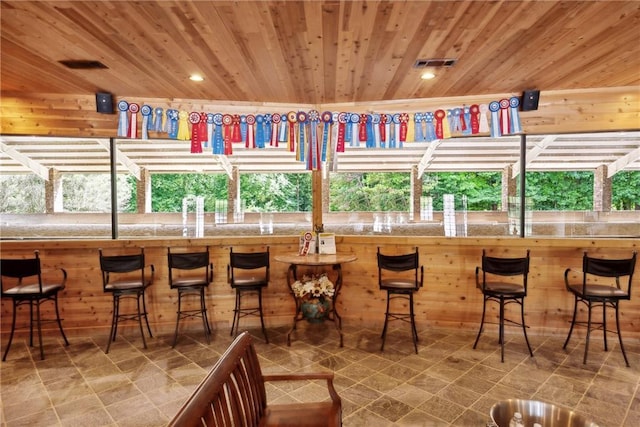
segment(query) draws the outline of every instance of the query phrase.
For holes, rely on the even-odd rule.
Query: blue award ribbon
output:
[[[389,148],[397,148],[400,132],[400,115],[401,114],[397,113],[392,115],[392,121],[394,125],[394,130],[392,138],[390,140]]]
[[[350,123],[351,117],[351,113],[346,113],[346,118],[347,120],[345,126],[345,131],[344,142],[349,142],[349,145],[352,146],[352,138],[353,140],[352,131],[352,127]]]
[[[271,141],[272,127],[272,115],[269,113],[263,115],[263,121],[264,137],[263,135],[265,146],[266,146],[267,141]]]
[[[246,115],[241,115],[240,118],[240,126],[241,142],[246,142],[247,140],[247,119]]]
[[[380,137],[381,139],[380,131],[380,127],[381,115],[377,113],[375,113],[374,115],[373,113],[371,120],[374,132],[374,135],[373,148],[377,148],[380,147]]]
[[[265,146],[264,135],[264,116],[259,114],[255,117],[256,121],[256,125],[255,123],[256,131],[256,135],[255,139],[256,147],[259,148],[264,148]]]
[[[414,113],[415,132],[414,134],[415,142],[423,142],[426,140],[424,136],[422,126],[423,118],[423,114],[418,112]]]
[[[512,134],[521,133],[522,131],[519,114],[518,109],[521,100],[517,97],[511,97],[509,100],[510,105],[509,107],[511,124],[510,128]]]
[[[463,135],[470,135],[472,134],[471,121],[471,114],[470,107],[466,106],[463,109],[464,118],[466,126],[462,131]]]
[[[155,131],[159,133],[163,131],[163,125],[162,127],[163,119],[163,109],[160,107],[156,107],[154,111],[155,112],[154,119],[154,123],[153,127]]]
[[[141,107],[140,112],[142,116],[141,135],[141,139],[146,140],[149,138],[148,132],[151,122],[151,118],[153,110],[150,106],[145,104]]]
[[[281,142],[287,142],[287,115],[282,113],[281,118],[279,132],[278,141]]]
[[[308,154],[309,158],[309,164],[314,171],[319,169],[318,154],[317,128],[319,121],[319,112],[316,110],[311,110],[308,116],[310,124],[310,131],[309,152]]]
[[[178,133],[178,124],[179,114],[178,110],[172,109],[167,110],[168,120],[167,119],[168,125],[168,134],[169,138],[177,139]]]
[[[333,121],[333,115],[330,111],[326,111],[321,114],[321,119],[323,123],[322,145],[321,154],[321,161],[326,163],[327,157],[327,153],[329,142],[329,138],[331,131],[331,125]]]
[[[171,112],[170,114],[171,109],[167,109],[165,113],[166,119],[165,117],[164,124],[164,132],[168,134],[170,130],[170,120]]]
[[[452,132],[461,132],[460,113],[460,108],[456,108],[447,111],[450,111],[449,119],[451,120],[451,128]]]
[[[220,155],[224,155],[225,153],[224,145],[223,128],[223,116],[220,112],[213,115],[214,131],[213,141],[212,146],[213,150],[213,154]]]
[[[374,126],[373,121],[373,117],[370,113],[367,116],[366,128],[367,132],[366,146],[369,148],[375,148]]]
[[[434,113],[432,112],[426,112],[423,116],[424,120],[426,124],[426,133],[425,137],[426,141],[431,142],[436,140],[437,138],[435,130],[434,119]]]
[[[499,114],[500,106],[498,101],[492,101],[489,105],[489,109],[491,113],[491,137],[497,138],[501,136],[500,124],[499,119]]]
[[[122,100],[118,102],[117,107],[119,111],[119,115],[117,137],[128,137],[128,114],[129,106],[128,101]]]
[[[304,163],[306,158],[305,147],[306,143],[305,138],[305,134],[307,118],[307,114],[302,111],[297,112],[298,134],[298,148],[299,156],[298,160]]]

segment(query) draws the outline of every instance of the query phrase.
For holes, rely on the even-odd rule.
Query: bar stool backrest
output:
[[[210,283],[213,279],[213,267],[210,261],[209,246],[204,251],[198,252],[171,252],[170,247],[168,249],[169,282],[172,288],[174,285],[174,277],[173,270],[191,270],[202,269],[202,275],[203,283]]]
[[[492,279],[486,275],[503,276],[503,277],[516,276],[522,276],[522,284],[524,288],[525,295],[527,291],[528,276],[530,263],[530,250],[527,250],[525,257],[509,258],[486,256],[486,250],[483,249],[482,258],[482,281],[479,285],[483,290],[486,283]]]
[[[414,252],[406,254],[394,255],[390,255],[382,254],[379,247],[377,252],[378,268],[379,272],[378,276],[379,280],[379,286],[382,286],[385,274],[383,271],[385,270],[397,273],[407,272],[413,270],[414,280],[416,290],[423,286],[423,267],[419,265],[419,254],[417,246]]]
[[[618,289],[624,290],[621,286],[621,278],[627,277],[628,281],[626,285],[626,295],[623,299],[630,299],[631,291],[631,285],[635,269],[637,252],[633,252],[632,257],[627,259],[606,259],[589,257],[586,251],[583,256],[583,294],[587,294],[587,287],[590,277],[588,276],[597,276],[601,277],[614,278]]]
[[[19,286],[23,284],[23,279],[31,277],[36,277],[39,291],[39,293],[43,293],[41,270],[41,265],[39,257],[39,253],[36,249],[34,258],[20,259],[0,259],[0,270],[1,274],[0,281],[3,295],[8,282],[5,278],[18,279],[16,280],[10,280],[15,283],[10,284]]]
[[[140,283],[144,285],[145,281],[144,275],[145,261],[144,248],[141,248],[140,254],[114,255],[104,256],[102,249],[99,249],[100,267],[101,267],[103,282],[103,287],[106,291],[107,286],[111,281],[113,275],[118,275],[118,278],[127,273],[140,272]]]
[[[234,269],[250,270],[264,269],[264,280],[269,283],[270,273],[270,263],[269,248],[267,247],[266,251],[260,252],[234,252],[232,247],[230,251],[230,261],[228,270],[230,283],[234,284],[235,278]]]

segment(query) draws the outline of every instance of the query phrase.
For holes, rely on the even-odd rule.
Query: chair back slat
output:
[[[528,274],[529,270],[529,257],[519,258],[504,258],[488,257],[483,254],[482,263],[482,269],[487,273],[505,276],[511,276]]]
[[[234,252],[230,252],[230,264],[232,268],[247,269],[254,269],[266,267],[269,267],[269,254],[268,250],[265,252],[243,253]]]
[[[185,253],[168,253],[168,263],[170,268],[187,270],[191,270],[206,267],[210,264],[208,250],[203,252]]]
[[[100,264],[101,268],[104,272],[119,273],[127,273],[142,269],[144,268],[145,262],[144,253],[129,255],[124,255],[104,256],[100,251]]]
[[[42,279],[41,264],[38,251],[35,251],[34,257],[25,259],[0,259],[0,287],[4,293],[5,287],[5,278],[17,279],[17,285],[21,284],[23,279],[36,276],[39,287],[39,292],[42,293]],[[15,284],[16,280],[9,280],[9,282],[15,282],[11,285]]]
[[[266,392],[258,358],[252,343],[252,337],[246,332],[239,335],[214,366],[210,372],[171,422],[169,426],[214,426],[218,427],[237,426],[246,426],[251,427],[258,426],[260,420],[264,415],[267,404]]]
[[[588,274],[606,277],[621,277],[633,275],[636,261],[636,253],[634,253],[632,257],[628,259],[603,259],[590,257],[585,254],[583,260],[583,271]]]

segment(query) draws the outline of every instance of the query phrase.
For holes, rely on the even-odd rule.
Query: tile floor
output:
[[[380,352],[379,330],[345,327],[344,348],[339,347],[337,333],[332,327],[302,323],[294,334],[291,347],[286,346],[286,328],[269,329],[271,344],[264,344],[258,330],[252,330],[264,372],[329,369],[335,371],[335,384],[342,398],[344,426],[485,426],[490,408],[495,402],[509,398],[542,400],[573,409],[603,426],[640,426],[640,342],[629,339],[625,341],[632,368],[626,368],[617,344],[604,353],[600,333],[594,333],[588,364],[582,365],[583,340],[575,334],[566,353],[562,349],[563,337],[530,336],[535,356],[529,357],[521,334],[507,335],[505,362],[501,364],[495,331],[489,325],[476,350],[472,349],[476,331],[421,328],[419,354],[414,353],[408,328],[401,324],[390,330],[384,352]],[[70,336],[71,346],[63,347],[58,336],[45,339],[45,361],[40,361],[37,348],[30,350],[23,338],[15,341],[7,361],[0,364],[2,426],[162,426],[166,424],[230,343],[229,330],[217,330],[209,346],[195,326],[182,334],[175,349],[170,348],[172,334],[160,335],[148,340],[149,348],[145,351],[135,329],[124,327],[108,355],[104,355],[105,336]],[[269,385],[268,394],[271,401],[324,397],[326,387],[320,382],[279,387]]]

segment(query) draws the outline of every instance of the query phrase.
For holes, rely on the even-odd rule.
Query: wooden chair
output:
[[[36,309],[36,317],[35,321],[39,340],[40,354],[41,360],[44,360],[44,352],[41,326],[43,322],[56,321],[66,346],[70,345],[63,330],[58,307],[58,293],[64,289],[67,278],[67,272],[61,268],[62,278],[58,281],[43,281],[39,251],[36,250],[33,258],[19,259],[0,259],[0,266],[1,276],[0,280],[1,294],[2,298],[10,298],[13,303],[13,310],[11,330],[9,338],[2,360],[6,360],[15,332],[17,310],[20,305],[28,305],[30,314],[29,335],[29,345],[33,348],[34,305]],[[55,308],[55,320],[42,320],[41,315],[41,304],[47,301],[53,301]]]
[[[636,261],[637,253],[633,252],[632,256],[627,259],[605,259],[589,257],[586,251],[583,256],[583,271],[568,269],[564,273],[566,289],[574,295],[574,310],[570,328],[563,349],[568,345],[573,329],[576,324],[586,325],[587,329],[583,364],[586,364],[588,352],[590,334],[593,329],[603,329],[604,350],[608,352],[607,340],[606,307],[614,308],[616,321],[616,332],[618,336],[621,350],[627,367],[629,366],[622,339],[619,321],[619,301],[624,300],[630,300],[631,287]],[[587,306],[587,321],[576,321],[579,301]],[[602,306],[603,313],[602,322],[592,322],[592,308]],[[571,283],[570,277],[571,273],[577,273],[581,278],[580,283]]]
[[[253,343],[253,339],[248,332],[243,332],[236,338],[168,425],[173,427],[218,426],[244,426],[248,427],[265,426],[292,426],[300,427],[341,426],[341,400],[333,385],[333,372],[302,373],[263,374],[259,362]],[[275,404],[268,404],[265,386],[265,382],[302,381],[309,380],[325,380],[330,400],[297,403]]]
[[[205,336],[207,343],[210,343],[211,328],[208,320],[205,296],[205,290],[213,280],[213,265],[210,261],[209,250],[208,245],[204,251],[196,252],[171,252],[171,248],[167,248],[168,266],[168,275],[170,288],[178,291],[178,303],[176,325],[172,347],[176,346],[180,320],[185,318],[200,317],[203,323]],[[182,309],[182,298],[189,295],[198,295],[200,307],[197,309]]]
[[[153,265],[145,266],[144,248],[140,248],[140,254],[122,255],[103,255],[103,251],[99,248],[99,254],[103,285],[103,292],[113,294],[113,311],[111,329],[109,339],[105,353],[109,352],[111,342],[116,340],[118,322],[130,320],[138,321],[144,348],[147,348],[142,322],[143,317],[150,337],[153,337],[149,323],[144,291],[153,283],[155,270]],[[120,313],[120,303],[123,298],[135,299],[137,306],[136,312]]]
[[[252,315],[259,316],[262,330],[266,343],[269,343],[264,321],[262,305],[262,289],[268,286],[270,278],[270,262],[269,247],[264,252],[234,252],[232,247],[230,250],[230,261],[227,267],[227,278],[230,285],[236,292],[234,315],[230,335],[232,336],[237,335],[238,331],[240,318]],[[242,301],[242,297],[248,294],[255,294],[257,297],[257,305],[247,306],[243,306]]]
[[[424,275],[424,267],[419,265],[419,254],[417,246],[414,252],[406,254],[396,255],[385,255],[380,252],[380,248],[378,246],[377,254],[379,289],[386,291],[387,295],[387,299],[384,325],[381,337],[382,339],[381,351],[384,350],[387,328],[389,319],[404,321],[410,323],[413,341],[416,354],[418,353],[418,335],[415,321],[414,304],[414,293],[418,291],[423,285]],[[399,298],[408,300],[409,312],[390,311],[390,305],[391,300]]]
[[[525,339],[530,355],[534,356],[527,336],[524,315],[524,299],[527,295],[527,288],[530,258],[530,253],[528,249],[525,257],[513,258],[489,257],[486,252],[483,248],[482,257],[482,265],[476,268],[475,272],[476,278],[476,285],[481,291],[483,295],[483,310],[480,328],[473,346],[475,350],[484,328],[487,302],[492,301],[499,302],[499,342],[501,346],[501,361],[504,362],[504,327],[506,322],[522,327]],[[521,318],[520,323],[505,318],[505,306],[511,303],[520,304]],[[519,280],[508,280],[508,278],[519,276]]]

